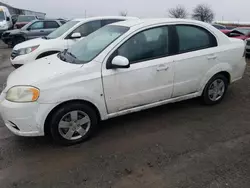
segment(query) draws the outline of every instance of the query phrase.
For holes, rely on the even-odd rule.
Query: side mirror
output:
[[[70,38],[73,39],[77,39],[82,37],[80,33],[78,31],[77,33],[73,33]]]
[[[29,31],[32,29],[29,27],[26,29]]]
[[[112,64],[111,68],[129,68],[130,66],[129,60],[125,57],[121,56],[118,56],[114,57],[114,58],[111,63]]]
[[[10,21],[10,17],[6,17],[6,21]]]

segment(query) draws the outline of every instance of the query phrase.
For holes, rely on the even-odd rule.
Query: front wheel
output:
[[[227,78],[223,75],[221,74],[217,74],[209,80],[209,81],[205,87],[204,91],[203,92],[202,99],[205,104],[209,105],[213,105],[221,102],[224,97],[228,87],[229,82]]]
[[[57,143],[65,145],[70,145],[85,141],[87,139],[94,133],[97,127],[98,120],[97,115],[94,109],[88,105],[79,103],[69,103],[60,107],[56,110],[52,116],[52,118],[50,124],[50,128],[51,134],[53,138]]]

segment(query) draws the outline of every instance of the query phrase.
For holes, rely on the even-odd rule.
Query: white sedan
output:
[[[221,102],[230,84],[242,78],[246,64],[244,56],[244,42],[241,40],[229,38],[211,25],[193,20],[169,19],[147,19],[119,22],[106,26],[88,36],[83,40],[75,44],[69,50],[48,57],[26,65],[16,70],[9,76],[6,87],[1,94],[0,112],[6,125],[13,133],[23,136],[42,136],[46,134],[52,135],[55,141],[64,144],[74,144],[85,140],[93,134],[98,126],[99,121],[165,104],[197,97],[201,98],[205,104],[212,105]]]

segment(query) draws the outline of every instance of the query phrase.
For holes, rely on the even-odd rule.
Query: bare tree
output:
[[[215,15],[213,11],[208,5],[204,4],[200,4],[196,6],[193,11],[192,18],[200,21],[207,22],[211,23],[213,20]]]
[[[126,17],[128,13],[127,11],[122,11],[118,14],[121,16],[122,16]]]
[[[174,18],[187,18],[188,15],[187,11],[184,6],[179,5],[174,8],[169,9],[169,17]]]

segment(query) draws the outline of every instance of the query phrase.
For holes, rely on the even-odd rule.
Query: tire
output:
[[[15,37],[12,42],[12,47],[14,47],[16,45],[25,41],[25,38],[23,37]]]
[[[95,110],[87,104],[77,103],[73,102],[75,103],[68,103],[60,107],[52,114],[52,117],[50,123],[50,132],[53,139],[56,143],[64,145],[71,145],[79,143],[85,141],[91,137],[95,132],[97,130],[98,118],[98,117]],[[79,122],[84,122],[89,121],[90,122],[83,124]],[[79,132],[85,133],[84,134],[81,135]],[[68,136],[72,134],[71,138]],[[78,124],[82,124],[83,125],[76,125]]]
[[[228,87],[229,81],[225,76],[221,74],[216,74],[218,75],[213,76],[208,82],[205,87],[202,96],[202,102],[207,105],[214,105],[220,103],[223,99],[226,93]],[[215,88],[217,82],[217,84],[218,88]]]

